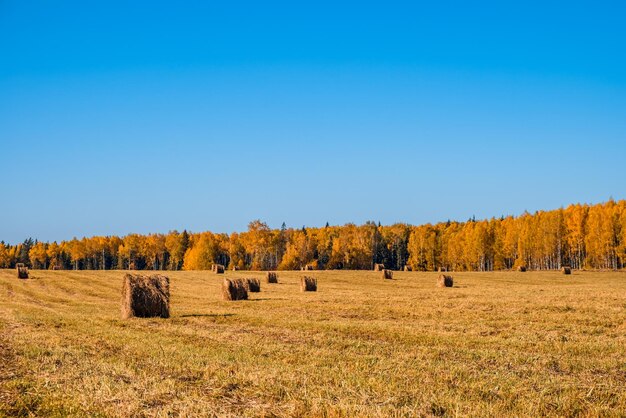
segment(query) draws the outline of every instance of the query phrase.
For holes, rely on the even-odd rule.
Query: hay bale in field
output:
[[[313,266],[309,264],[306,265],[301,268],[301,271],[310,271],[314,270]]]
[[[412,271],[412,267],[408,265],[405,265],[403,269],[405,272],[409,272]]]
[[[17,273],[17,277],[20,279],[28,279],[29,277],[28,267],[27,267],[22,263],[17,263],[16,266]]]
[[[268,283],[278,283],[278,276],[276,272],[267,272],[266,277],[267,284]]]
[[[62,270],[62,267],[57,265],[54,265],[52,268],[52,270]]]
[[[520,272],[525,272],[527,271],[527,267],[525,266],[518,266],[517,271]]]
[[[245,279],[244,284],[245,287],[248,292],[260,292],[261,290],[261,283],[259,279],[253,278],[247,278],[249,279]]]
[[[224,274],[225,270],[225,268],[223,265],[219,264],[213,264],[212,267],[212,272],[216,273],[217,274]]]
[[[563,266],[562,265],[561,272],[566,275],[570,275],[571,273],[571,268],[568,266]]]
[[[453,280],[452,276],[448,275],[442,275],[439,275],[437,283],[438,287],[452,287],[453,285]]]
[[[374,271],[383,271],[385,268],[384,264],[376,263],[374,265]]]
[[[383,279],[393,279],[393,271],[388,269],[383,269],[382,271],[382,275]]]
[[[133,317],[154,317],[169,318],[169,303],[170,297],[169,280],[168,276],[158,275],[145,276],[145,275],[127,273],[124,275],[122,291],[122,318],[127,319]]]
[[[239,267],[235,266],[233,266],[231,270],[234,271],[238,271],[239,269]]]
[[[447,272],[447,268],[445,267],[439,267],[438,270],[438,272]]]
[[[239,300],[248,300],[248,292],[245,285],[244,281],[241,279],[224,279],[222,286],[222,292],[224,300],[230,300],[228,301]]]
[[[317,291],[317,281],[314,277],[305,276],[301,278],[301,291],[305,292],[310,291]]]

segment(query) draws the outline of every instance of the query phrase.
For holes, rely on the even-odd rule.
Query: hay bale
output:
[[[62,270],[62,267],[57,265],[54,265],[52,268],[52,270],[58,271],[56,270]]]
[[[313,266],[309,264],[304,266],[301,269],[301,271],[310,271],[314,270]]]
[[[153,275],[149,276],[128,273],[124,275],[122,291],[122,318],[126,319],[134,317],[156,317],[167,318],[170,316],[169,311],[169,301],[170,297],[169,278],[162,275]]]
[[[310,291],[317,291],[317,281],[314,277],[305,276],[301,278],[301,291],[305,292]]]
[[[29,277],[28,267],[27,267],[22,263],[17,263],[16,266],[17,273],[17,277],[20,279],[28,279]]]
[[[239,269],[239,267],[235,266],[233,266],[231,270],[234,271],[238,271]]]
[[[278,277],[276,272],[267,272],[266,277],[267,283],[278,283]]]
[[[438,270],[438,272],[447,272],[447,271],[446,267],[439,267]]]
[[[441,274],[443,275],[439,275],[437,283],[438,287],[452,287],[453,285],[453,280],[452,276]]]
[[[405,265],[403,269],[406,272],[410,272],[412,271],[412,267],[408,265]]]
[[[244,284],[245,287],[248,292],[260,292],[261,290],[261,283],[259,279],[253,278],[247,278],[249,279],[245,279]]]
[[[527,267],[525,266],[518,266],[517,271],[520,272],[525,272],[527,271]]]
[[[562,265],[561,272],[566,275],[570,275],[571,273],[571,268],[568,266],[563,266]]]
[[[224,274],[225,270],[225,268],[223,265],[219,264],[213,264],[212,267],[212,272],[218,274]]]
[[[375,263],[374,266],[374,271],[383,271],[385,268],[384,264]]]
[[[382,271],[382,275],[383,279],[393,279],[393,271],[388,269],[383,269]]]
[[[245,285],[244,281],[241,279],[224,279],[222,286],[222,292],[224,300],[230,300],[228,301],[239,300],[248,300],[248,292]]]

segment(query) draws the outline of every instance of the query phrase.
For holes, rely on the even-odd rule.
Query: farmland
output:
[[[437,273],[394,272],[394,280],[383,280],[380,273],[369,271],[307,271],[318,280],[318,292],[299,292],[300,272],[279,272],[278,284],[262,283],[262,292],[251,294],[248,301],[222,301],[220,286],[223,277],[265,277],[262,272],[227,271],[223,276],[204,271],[166,272],[171,280],[171,319],[120,319],[120,296],[123,271],[56,271],[32,270],[28,280],[18,280],[14,270],[0,270],[0,416],[29,415],[60,416],[177,416],[204,415],[235,416],[445,416],[594,415],[624,416],[626,409],[626,272],[574,271],[570,277],[556,272],[454,272],[454,288],[435,288]]]

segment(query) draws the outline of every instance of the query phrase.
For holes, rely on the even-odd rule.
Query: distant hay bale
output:
[[[62,267],[57,265],[54,265],[52,268],[52,270],[62,270]]]
[[[239,267],[235,266],[233,266],[231,270],[234,271],[238,271],[239,269]]]
[[[443,275],[439,275],[437,283],[438,287],[453,287],[453,280],[452,276],[441,274]]]
[[[393,271],[388,269],[383,269],[382,271],[382,275],[383,279],[393,279]]]
[[[374,266],[374,271],[383,271],[385,268],[384,264],[375,263]]]
[[[17,263],[16,266],[17,273],[17,277],[20,279],[28,279],[29,277],[28,267],[27,267],[22,263]]]
[[[305,276],[301,278],[301,290],[302,292],[313,291],[313,292],[317,291],[317,281],[314,277]]]
[[[314,270],[313,266],[309,264],[306,265],[301,268],[301,271],[310,271]]]
[[[518,266],[517,271],[520,272],[525,272],[527,271],[527,267],[525,266]]]
[[[571,268],[568,266],[564,266],[561,268],[561,272],[566,275],[570,275],[571,273]]]
[[[403,269],[405,272],[409,272],[412,271],[412,267],[408,265],[405,265]]]
[[[134,317],[156,317],[167,318],[170,316],[169,309],[170,291],[169,286],[169,278],[162,275],[153,275],[149,276],[128,273],[124,275],[122,291],[122,318],[126,319]]]
[[[244,284],[245,287],[248,292],[260,292],[261,290],[261,283],[259,279],[253,278],[247,278],[249,279],[245,279]]]
[[[438,270],[438,272],[447,272],[447,271],[446,267],[439,267]]]
[[[278,283],[278,276],[276,272],[270,272],[268,271],[266,275],[267,284],[268,283]]]
[[[225,270],[225,268],[223,265],[219,264],[213,264],[212,267],[212,272],[216,273],[217,274],[224,274]]]
[[[224,300],[234,301],[235,300],[248,300],[248,292],[244,283],[243,279],[224,279],[222,286],[222,292]]]

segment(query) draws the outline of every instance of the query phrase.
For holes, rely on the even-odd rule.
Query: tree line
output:
[[[483,220],[453,221],[415,226],[400,223],[388,226],[368,222],[362,225],[325,226],[320,228],[287,228],[284,223],[280,229],[272,229],[259,220],[251,222],[246,232],[227,234],[204,232],[196,233],[172,231],[167,234],[130,234],[124,237],[98,236],[51,243],[27,239],[22,244],[10,245],[0,241],[0,268],[14,268],[18,262],[36,269],[67,269],[208,270],[215,263],[244,270],[293,270],[309,264],[315,269],[371,269],[374,263],[382,263],[388,268],[400,270],[406,265],[417,271],[434,271],[440,268],[457,271],[484,271],[514,269],[519,266],[540,270],[557,269],[565,265],[575,268],[622,269],[626,263],[626,200],[610,201],[596,205],[576,204],[561,209]]]

